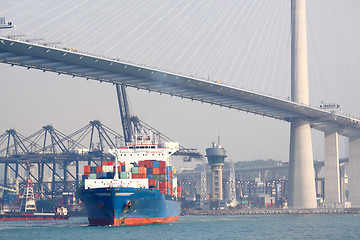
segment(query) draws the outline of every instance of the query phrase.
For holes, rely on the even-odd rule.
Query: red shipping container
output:
[[[144,163],[145,161],[145,166],[148,168],[153,168],[153,164],[151,160],[145,160]]]
[[[166,162],[164,161],[159,161],[159,168],[166,168]],[[165,172],[165,174],[166,174],[166,173]]]
[[[161,189],[162,188],[166,189],[168,184],[168,181],[159,181],[159,188]]]
[[[160,166],[159,170],[159,174],[162,175],[166,175],[166,168],[161,168]]]
[[[114,164],[114,161],[107,161],[108,165],[110,165],[110,166]]]
[[[177,192],[181,192],[181,186],[177,186]]]
[[[155,187],[156,185],[156,179],[148,179],[149,183],[149,186]]]
[[[102,172],[102,166],[96,166],[96,172]]]
[[[84,173],[90,173],[90,166],[84,166]]]
[[[135,179],[139,178],[138,175],[139,174],[132,174],[132,178]]]
[[[108,165],[108,161],[102,161],[102,166],[107,165]]]
[[[156,175],[160,174],[160,169],[158,168],[153,168],[153,174]]]

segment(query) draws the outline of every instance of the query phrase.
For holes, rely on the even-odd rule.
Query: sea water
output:
[[[313,215],[249,215],[227,216],[181,216],[177,222],[166,224],[160,224],[140,226],[122,226],[118,227],[104,226],[88,226],[87,218],[79,217],[74,217],[64,221],[22,221],[0,222],[0,239],[10,240],[15,239],[66,239],[77,240],[104,239],[108,240],[123,239],[223,239],[227,240],[234,239],[360,239],[360,214],[315,214]]]

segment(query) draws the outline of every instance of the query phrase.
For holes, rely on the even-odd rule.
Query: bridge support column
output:
[[[339,165],[338,142],[338,133],[335,131],[328,131],[324,133],[325,137],[325,155],[324,153],[325,159],[324,163],[325,165],[325,204],[335,204],[340,203],[340,184]]]
[[[308,122],[301,119],[296,119],[291,122],[290,148],[289,171],[289,191],[288,195],[289,201],[289,206],[297,209],[316,208],[316,200],[315,181],[312,146],[310,126]]]
[[[297,118],[292,120],[291,124],[290,141],[289,177],[289,206],[293,208],[303,209],[316,207],[316,199],[315,182],[313,158],[310,123],[303,119]],[[291,0],[291,25],[292,29],[291,44],[291,100],[298,103],[307,105],[309,104],[308,81],[307,45],[306,20],[306,0]]]
[[[345,198],[345,164],[343,163],[344,164],[340,164],[340,173],[339,171],[340,175],[340,202],[343,203],[344,203],[346,199]]]
[[[360,137],[356,137],[358,138],[350,138],[349,143],[349,197],[351,204],[352,207],[360,207],[360,173],[359,175],[360,169]]]
[[[319,197],[323,195],[322,190],[321,181],[319,181],[320,179],[320,175],[322,167],[323,166],[317,166],[313,169],[315,169],[315,178],[316,192],[316,196]]]

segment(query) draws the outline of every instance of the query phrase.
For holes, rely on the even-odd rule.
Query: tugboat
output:
[[[32,181],[29,177],[27,181],[27,186],[22,197],[20,206],[11,207],[7,206],[5,208],[3,203],[0,215],[0,221],[18,221],[39,220],[65,220],[69,219],[68,213],[66,208],[62,207],[57,209],[55,213],[49,213],[37,212],[36,204],[33,189],[33,185]]]

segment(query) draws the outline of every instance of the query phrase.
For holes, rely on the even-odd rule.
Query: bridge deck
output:
[[[163,71],[148,67],[141,66],[99,56],[31,43],[19,40],[0,37],[0,62],[15,65],[79,77],[112,83],[120,83],[130,87],[167,94],[180,97],[256,114],[286,121],[290,121],[295,118],[303,118],[308,120],[313,128],[322,131],[329,129],[335,129],[342,135],[350,137],[360,136],[360,120],[346,116],[329,112],[324,110],[282,99],[218,83],[179,74]]]

